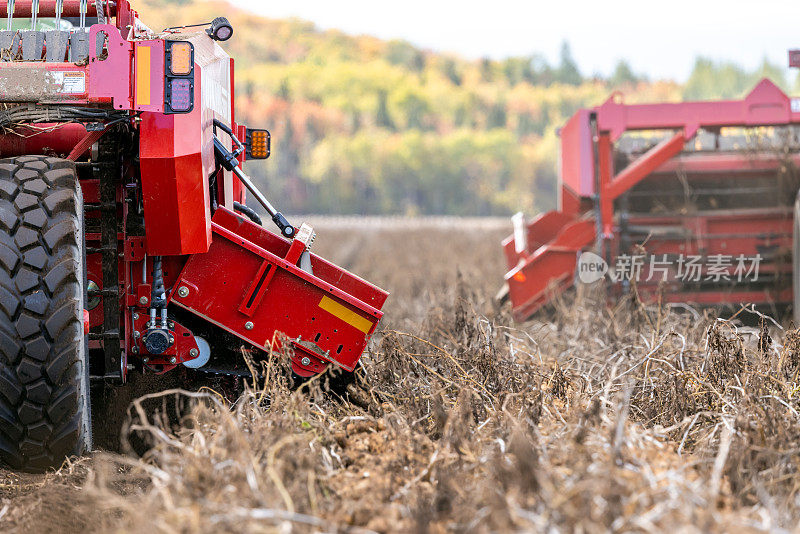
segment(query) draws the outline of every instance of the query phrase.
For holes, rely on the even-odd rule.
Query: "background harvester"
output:
[[[796,201],[800,178],[800,99],[789,97],[765,78],[743,100],[654,104],[625,104],[618,93],[596,108],[579,110],[561,129],[559,208],[527,221],[519,213],[514,219],[514,233],[502,242],[508,267],[505,279],[515,319],[525,320],[575,283],[579,254],[593,249],[607,264],[614,294],[629,291],[634,283],[641,298],[705,306],[750,303],[774,312],[793,304],[796,316],[799,306],[800,208]],[[800,67],[800,52],[790,52],[790,65]]]

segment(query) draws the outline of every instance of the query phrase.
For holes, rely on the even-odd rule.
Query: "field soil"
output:
[[[43,476],[0,470],[0,532],[389,532],[486,532],[509,531],[586,532],[747,532],[795,530],[800,517],[798,487],[800,460],[800,332],[746,310],[724,321],[711,311],[643,304],[633,295],[609,306],[598,287],[568,295],[535,320],[515,325],[507,308],[492,301],[505,272],[499,242],[510,229],[507,220],[310,218],[318,233],[314,251],[391,291],[384,320],[350,386],[333,372],[294,390],[287,387],[285,359],[278,354],[262,365],[263,377],[246,385],[243,395],[233,399],[215,384],[189,386],[176,377],[159,382],[140,376],[127,388],[106,392],[95,401],[95,415],[103,448]]]

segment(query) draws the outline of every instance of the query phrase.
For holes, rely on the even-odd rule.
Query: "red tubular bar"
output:
[[[653,172],[668,160],[682,151],[686,140],[683,134],[679,133],[671,138],[661,142],[632,164],[615,176],[607,186],[603,193],[612,199],[615,199],[641,181],[645,177]]]
[[[15,3],[13,16],[16,18],[27,18],[32,16],[32,0],[17,0]],[[80,17],[80,0],[64,0],[63,7],[62,17]],[[56,0],[42,0],[39,3],[38,17],[55,17],[56,13]],[[88,5],[87,17],[97,17],[97,12],[96,7],[94,2],[90,1]],[[2,3],[0,6],[0,17],[5,18],[8,16],[7,3]],[[116,5],[111,3],[110,8],[112,17],[116,14]]]
[[[620,102],[618,97],[612,96],[596,110],[599,130],[610,132],[613,140],[618,139],[625,131],[657,129],[683,129],[687,139],[692,137],[699,128],[736,127],[782,125],[800,121],[800,112],[793,112],[791,99],[769,80],[763,78],[743,100],[629,105]]]
[[[20,130],[22,136],[12,135],[0,135],[0,157],[7,157],[12,155],[29,154],[27,155],[53,154],[66,155],[73,151],[78,143],[87,133],[85,127],[80,124],[65,124],[56,128],[54,124],[40,124],[36,127],[45,129],[53,127],[54,129],[37,133],[32,129],[27,127]],[[83,151],[79,156],[86,152],[89,147],[85,147]]]

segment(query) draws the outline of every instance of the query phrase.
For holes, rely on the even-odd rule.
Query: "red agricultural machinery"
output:
[[[153,31],[142,22],[127,0],[8,1],[0,2],[0,15],[8,21],[0,36],[0,266],[0,459],[15,467],[37,470],[60,464],[64,457],[91,448],[89,385],[92,378],[124,382],[130,370],[161,374],[183,365],[197,373],[246,375],[242,347],[258,360],[278,348],[292,355],[292,372],[305,378],[334,365],[352,373],[381,316],[387,292],[309,252],[315,235],[309,225],[294,226],[260,193],[240,167],[244,160],[269,157],[269,132],[237,124],[234,107],[234,62],[217,43],[232,37],[233,27],[222,17],[206,25]],[[277,227],[276,234],[263,227],[257,213],[245,205],[246,191],[261,204]]]
[[[515,319],[524,321],[577,282],[593,283],[606,276],[614,295],[635,290],[641,299],[704,306],[752,304],[775,312],[793,305],[797,314],[800,243],[800,205],[795,203],[800,181],[800,99],[789,97],[765,78],[743,100],[625,105],[618,93],[596,108],[579,110],[561,129],[559,208],[527,221],[520,214],[514,217],[514,233],[502,242],[509,271],[504,275]],[[800,67],[800,53],[790,53],[790,64]]]

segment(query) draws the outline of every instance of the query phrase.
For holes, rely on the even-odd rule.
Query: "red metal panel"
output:
[[[388,295],[385,291],[353,274],[318,256],[311,254],[311,263],[315,278],[327,284],[326,288],[332,291],[342,291],[342,298],[348,298],[347,295],[376,309],[381,309]],[[262,249],[282,258],[288,257],[291,242],[236,214],[226,209],[218,209],[214,215],[214,222],[225,230],[234,233],[255,246],[254,250],[258,251]],[[299,277],[308,276],[300,270]]]
[[[103,25],[97,24],[90,27],[89,48],[89,101],[94,102],[112,102],[115,109],[131,109],[131,63],[132,43],[122,38],[117,28],[109,24]],[[91,44],[97,42],[98,36],[102,31],[107,37],[107,55],[98,56],[96,47]],[[163,69],[163,54],[160,61]]]
[[[589,121],[590,110],[582,109],[572,116],[566,124],[560,130],[561,147],[560,162],[560,178],[562,185],[566,185],[580,196],[590,196],[594,193],[592,140]]]
[[[573,284],[578,253],[593,242],[595,238],[595,224],[593,220],[582,220],[566,225],[553,241],[541,247],[532,255],[522,260],[519,264],[504,276],[509,288],[509,295],[512,305],[512,311],[516,320],[525,320],[542,306],[548,302],[553,294],[557,294]]]
[[[151,255],[180,255],[206,252],[211,244],[211,235],[208,180],[205,174],[201,154],[201,110],[197,105],[191,113],[171,115],[144,112],[141,116],[140,135],[140,162],[146,233],[148,237],[147,252]],[[200,83],[195,83],[196,99],[200,98]]]
[[[800,50],[794,49],[796,50],[789,50],[788,55],[789,53],[789,66],[791,67],[800,68]]]
[[[339,275],[335,277],[350,282],[335,287],[315,268],[323,264],[312,254],[313,276],[283,259],[291,246],[288,242],[256,225],[242,219],[221,207],[214,216],[214,239],[208,253],[191,256],[176,285],[190,290],[185,298],[173,292],[171,302],[187,309],[263,350],[270,350],[279,331],[296,341],[295,350],[307,351],[320,360],[334,361],[351,372],[382,315],[380,308],[387,297],[385,292],[365,282],[337,267]],[[268,284],[258,305],[252,305],[245,314],[239,306],[257,291],[253,284],[261,280]],[[259,237],[254,241],[267,245],[268,250],[217,222],[231,224],[231,216],[242,221],[237,227]],[[314,362],[309,361],[306,367],[312,370]],[[342,291],[342,286],[350,288],[351,292]],[[377,308],[366,301],[379,303]]]

